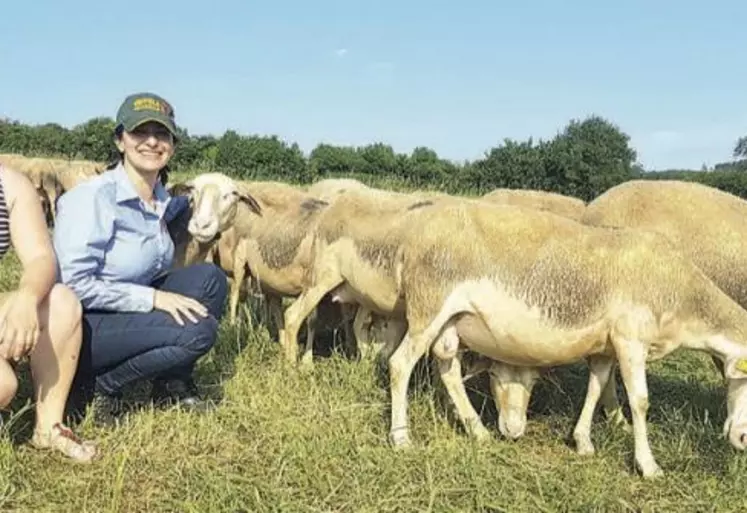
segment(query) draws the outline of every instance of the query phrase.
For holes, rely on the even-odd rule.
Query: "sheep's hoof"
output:
[[[576,443],[576,451],[578,455],[585,456],[590,456],[595,453],[595,449],[591,441],[588,437],[579,437],[575,439]]]
[[[407,449],[407,448],[411,447],[412,443],[409,436],[409,430],[406,428],[400,428],[391,430],[389,436],[390,443],[395,450]]]
[[[305,369],[309,369],[313,368],[313,354],[309,352],[310,353],[304,353],[301,358],[300,363],[300,368]]]
[[[478,418],[467,422],[467,429],[469,433],[476,441],[480,442],[484,442],[490,440],[492,436],[490,432]]]
[[[658,478],[664,475],[663,470],[653,461],[650,465],[639,465],[643,478],[648,479],[653,479]]]

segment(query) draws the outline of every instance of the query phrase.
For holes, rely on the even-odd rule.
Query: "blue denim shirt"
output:
[[[58,262],[58,280],[72,288],[86,310],[145,312],[153,309],[154,290],[149,284],[173,264],[174,246],[166,225],[187,205],[185,197],[172,198],[159,181],[154,188],[155,210],[149,207],[140,198],[121,164],[115,168],[78,185],[65,193],[58,200],[53,242]]]

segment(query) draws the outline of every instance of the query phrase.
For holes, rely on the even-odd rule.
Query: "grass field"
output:
[[[587,372],[584,364],[560,368],[537,385],[531,402],[527,435],[514,443],[501,438],[495,424],[496,413],[484,378],[469,382],[471,397],[496,437],[484,444],[468,440],[453,414],[439,382],[421,368],[411,386],[410,418],[414,447],[394,452],[387,444],[389,421],[388,378],[372,361],[350,361],[338,353],[318,357],[312,371],[289,373],[279,361],[279,348],[262,327],[250,322],[232,330],[224,321],[216,348],[199,366],[198,383],[212,396],[222,400],[218,411],[204,416],[146,409],[133,413],[125,425],[115,429],[94,428],[87,419],[77,429],[82,435],[97,440],[103,457],[90,466],[71,465],[55,454],[39,452],[25,445],[33,422],[28,369],[21,367],[22,388],[0,434],[0,511],[149,512],[245,512],[532,511],[747,511],[747,455],[737,454],[720,434],[725,415],[725,392],[708,357],[682,352],[650,366],[650,438],[655,456],[666,474],[656,481],[645,481],[633,471],[633,436],[596,418],[592,435],[598,453],[588,458],[575,455],[570,436],[585,393]],[[18,264],[12,254],[0,263],[0,291],[12,288],[18,280]]]

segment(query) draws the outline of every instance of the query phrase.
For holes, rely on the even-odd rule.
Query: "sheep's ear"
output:
[[[234,191],[233,194],[238,197],[239,201],[244,203],[255,213],[260,216],[262,215],[262,210],[259,204],[253,196],[247,192]]]
[[[194,184],[190,181],[191,182],[183,182],[185,183],[178,182],[166,188],[169,194],[173,196],[189,196],[194,189]]]

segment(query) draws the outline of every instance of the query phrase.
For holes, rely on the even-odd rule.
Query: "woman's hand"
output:
[[[21,290],[12,293],[0,310],[0,358],[18,361],[33,351],[39,338],[40,328],[37,300],[33,294],[27,291]]]
[[[208,313],[207,308],[197,301],[192,298],[179,294],[160,290],[156,290],[154,297],[154,308],[165,311],[171,314],[179,325],[184,325],[181,315],[183,315],[194,323],[198,322],[197,318],[191,313],[194,312],[203,317],[207,317]]]

